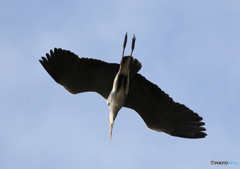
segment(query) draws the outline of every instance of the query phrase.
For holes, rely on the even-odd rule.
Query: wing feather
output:
[[[94,59],[80,58],[75,54],[67,50],[64,50],[60,48],[55,48],[54,51],[50,50],[50,54],[46,53],[46,58],[42,56],[42,60],[39,60],[42,65],[52,78],[58,83],[67,89],[70,93],[75,94],[83,92],[87,92],[89,91],[96,92],[106,99],[107,99],[110,92],[112,88],[114,78],[117,73],[119,69],[119,64],[111,63],[106,63],[106,62]],[[137,59],[133,59],[131,66],[131,76],[134,76],[141,68],[141,63]]]
[[[136,111],[142,118],[148,127],[149,128],[158,131],[164,132],[173,136],[188,138],[202,138],[207,135],[203,132],[207,129],[201,126],[205,125],[205,123],[200,121],[203,119],[198,114],[194,112],[184,105],[173,101],[173,100],[169,95],[164,92],[156,85],[147,80],[146,78],[139,74],[137,74],[131,79],[130,83],[128,96],[125,101],[124,106],[132,109]]]

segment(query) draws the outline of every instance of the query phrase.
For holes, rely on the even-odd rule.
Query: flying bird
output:
[[[48,54],[39,61],[52,78],[72,94],[76,94],[84,92],[96,92],[105,98],[110,109],[109,119],[110,133],[110,141],[111,141],[113,125],[116,117],[119,111],[122,107],[126,107],[135,110],[142,118],[149,129],[165,133],[173,136],[185,138],[203,138],[206,136],[204,125],[203,118],[184,105],[173,101],[173,99],[156,85],[146,79],[145,77],[138,73],[142,66],[140,62],[135,58],[132,57],[136,39],[134,34],[132,40],[131,55],[127,56],[123,56],[127,42],[127,33],[124,39],[122,57],[120,65],[116,63],[109,63],[99,60],[88,58],[80,58],[75,54],[70,51],[59,48],[55,48],[54,51],[50,50],[50,54]]]

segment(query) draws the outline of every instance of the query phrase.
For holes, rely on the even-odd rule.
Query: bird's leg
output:
[[[135,43],[136,39],[135,34],[132,39],[131,54],[131,57],[135,46]]]
[[[127,33],[126,33],[123,45],[123,50],[122,57],[124,57],[124,53],[127,42]]]

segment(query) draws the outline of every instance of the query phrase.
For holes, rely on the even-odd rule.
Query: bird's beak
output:
[[[115,119],[117,114],[114,114],[113,111],[110,111],[109,118],[108,122],[110,127],[110,140],[111,142],[112,132],[113,128],[114,120]],[[112,110],[111,106],[110,109],[111,110]]]
[[[114,123],[110,124],[110,142],[111,140],[112,134],[113,124]]]

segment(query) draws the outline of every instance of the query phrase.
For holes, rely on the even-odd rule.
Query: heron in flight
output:
[[[114,121],[119,111],[123,106],[134,110],[139,114],[146,124],[148,128],[174,136],[185,138],[203,138],[206,136],[204,125],[203,118],[184,105],[176,102],[157,86],[138,73],[142,66],[138,60],[132,57],[136,39],[134,34],[132,40],[131,55],[124,57],[124,53],[127,41],[127,33],[124,40],[122,57],[120,65],[115,63],[109,63],[94,59],[84,58],[80,58],[70,51],[59,48],[55,48],[54,51],[50,50],[50,54],[46,53],[46,58],[44,57],[39,61],[52,78],[72,94],[76,94],[84,92],[96,92],[105,98],[110,109],[109,119],[110,131],[110,142],[111,140]]]

